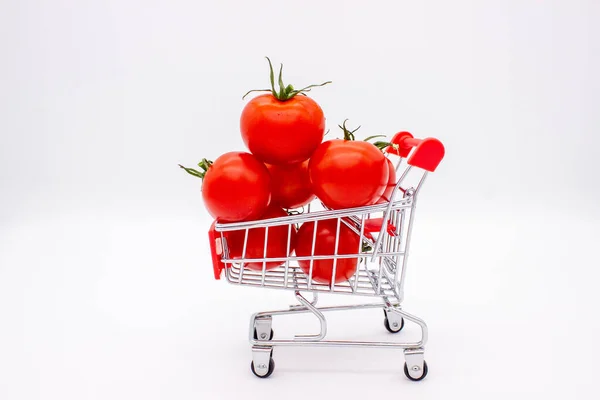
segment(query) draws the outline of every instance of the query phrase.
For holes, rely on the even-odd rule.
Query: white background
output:
[[[600,398],[596,375],[600,354],[597,304],[599,219],[600,1],[300,1],[61,1],[3,0],[0,11],[0,399],[108,399],[349,398],[385,396],[407,398]],[[436,136],[446,144],[447,157],[423,189],[415,227],[405,308],[428,321],[431,336],[425,355],[431,370],[426,380],[412,384],[402,374],[403,356],[399,351],[308,348],[275,349],[276,372],[266,381],[249,373],[248,318],[253,311],[284,307],[292,301],[291,294],[236,287],[213,279],[205,237],[210,220],[201,202],[199,183],[176,167],[244,148],[237,127],[244,91],[268,85],[265,55],[285,64],[285,81],[298,86],[332,79],[333,84],[310,93],[322,105],[333,135],[345,117],[367,135],[409,130],[417,136]],[[380,312],[333,315],[330,326],[334,338],[387,339]],[[317,329],[313,320],[282,319],[273,323],[277,336]]]

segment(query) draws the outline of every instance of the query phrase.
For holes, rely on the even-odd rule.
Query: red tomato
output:
[[[331,219],[318,221],[317,226],[316,241],[314,255],[333,255],[335,251],[335,242],[337,226],[337,219]],[[349,228],[342,222],[340,222],[340,227],[338,249],[338,254],[357,254],[359,251],[359,236]],[[297,236],[295,252],[297,256],[310,256],[311,254],[315,222],[308,222],[301,226]],[[333,272],[334,259],[327,259],[323,260],[313,260],[312,280],[318,283],[331,283]],[[355,273],[357,266],[357,258],[341,258],[337,260],[335,278],[335,282],[337,283],[347,280]],[[310,261],[299,261],[299,265],[306,275],[309,275],[310,269]]]
[[[286,257],[293,251],[296,237],[296,228],[292,224],[291,231],[291,235],[288,235],[289,224],[269,228],[268,233],[266,257],[275,258],[282,258]],[[246,248],[245,258],[264,258],[266,228],[253,228],[248,231],[248,237]],[[238,259],[242,257],[244,246],[245,230],[239,231],[230,231],[224,233],[229,250],[229,258]],[[285,211],[278,207],[270,206],[260,219],[283,217],[288,215]],[[263,267],[263,262],[251,262],[244,265],[244,267],[252,270],[261,271]],[[284,262],[274,261],[272,262],[266,262],[266,270],[273,269],[283,264]],[[288,236],[290,236],[290,245],[288,253]]]
[[[224,154],[211,163],[205,159],[198,165],[207,172],[201,172],[179,165],[192,175],[202,178],[202,196],[207,210],[215,219],[232,222],[252,219],[261,216],[266,210],[270,200],[271,192],[271,179],[266,166],[252,155],[244,152],[230,152]]]
[[[310,159],[309,168],[309,173],[314,192],[328,208],[348,208],[374,204],[379,200],[387,186],[389,174],[386,158],[373,144],[361,141],[334,139],[321,144]]]
[[[279,100],[269,93],[258,96],[249,101],[243,110],[240,122],[240,127],[243,140],[247,147],[257,158],[266,163],[276,165],[299,163],[308,159],[322,141],[325,128],[325,119],[322,109],[315,101],[308,97],[300,95],[284,101]]]
[[[396,174],[395,167],[391,161],[386,157],[388,168],[388,182],[384,192],[380,198],[376,203],[390,202],[392,194],[396,184]]]
[[[287,209],[299,208],[307,204],[315,198],[311,185],[308,170],[308,161],[296,164],[276,166],[272,165],[267,165],[272,181],[272,203]]]

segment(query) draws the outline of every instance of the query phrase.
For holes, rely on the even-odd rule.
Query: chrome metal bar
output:
[[[362,252],[363,239],[364,233],[364,227],[365,215],[363,214],[361,215],[360,228],[358,248],[358,253]],[[366,267],[366,261],[364,261],[362,257],[357,260],[357,267],[354,276],[354,284],[353,291],[357,290],[358,281],[360,269],[363,262],[365,263],[365,269]]]
[[[402,164],[403,158],[399,158],[399,160],[397,164],[395,169],[397,173],[399,171]]]
[[[326,336],[327,330],[327,324],[324,316],[321,311],[317,308],[310,302],[298,291],[296,291],[295,295],[298,301],[303,304],[307,311],[311,312],[318,318],[320,325],[320,333],[316,335],[295,335],[293,340],[299,340],[310,341],[310,342],[322,340]]]
[[[313,236],[311,246],[311,254],[309,270],[308,279],[307,285],[310,290],[311,287],[313,273],[313,269],[315,257],[316,235],[317,235],[318,221],[314,221],[313,232]]]
[[[404,232],[405,214],[405,209],[398,211],[399,221],[396,225],[399,232],[398,241],[396,249],[399,251],[403,243],[402,240]],[[400,267],[399,263],[401,255],[397,255],[395,258],[394,286],[398,285],[399,271],[401,267]]]
[[[422,341],[414,342],[375,342],[359,341],[337,340],[330,340],[310,341],[306,340],[302,341],[298,340],[286,340],[274,339],[268,342],[273,346],[297,346],[308,345],[320,347],[357,347],[380,348],[398,348],[402,349],[420,347],[424,345],[420,342]]]
[[[347,310],[366,309],[381,308],[385,305],[381,303],[369,303],[365,304],[343,305],[337,306],[333,306],[317,307],[320,312],[340,311]],[[287,315],[296,313],[301,312],[311,312],[307,309],[303,308],[296,309],[288,309],[267,311],[259,312],[254,315],[254,319],[261,317],[272,315]]]
[[[382,239],[384,235],[392,206],[392,202],[389,202],[386,209],[383,217],[383,221],[377,240],[375,244],[374,251],[372,257],[372,261],[375,261],[379,248]],[[408,174],[413,167],[409,165],[405,170],[398,181],[391,196],[393,198],[395,198],[397,191],[401,184]],[[406,197],[402,198],[406,200]]]
[[[404,254],[402,262],[402,266],[399,291],[400,301],[402,301],[404,297],[404,284],[406,272],[406,268],[407,264],[412,231],[412,229],[414,218],[416,203],[416,197],[413,201],[413,206],[410,212],[407,229],[407,234],[405,242],[404,250]]]
[[[266,269],[268,241],[269,228],[268,225],[265,229],[264,244],[264,248],[263,252],[264,260],[262,263],[262,284],[264,287],[264,282],[266,273]]]
[[[244,284],[248,284],[261,285],[263,280],[257,276],[249,276],[246,274],[243,281]],[[267,276],[265,279],[265,285],[270,284],[276,284],[285,288],[282,284],[282,277],[275,277]],[[357,285],[357,289],[372,289],[371,282],[367,281],[359,281],[359,284]],[[313,282],[313,289],[318,290],[318,289],[325,290],[330,290],[330,286],[326,284],[316,284]],[[346,282],[343,284],[339,284],[336,286],[336,290],[341,289],[339,290],[345,289],[352,290],[352,286],[351,286]],[[306,281],[299,279],[296,281],[298,289],[306,287]],[[389,283],[389,278],[387,281],[383,280],[382,284],[386,289],[391,291],[392,287]]]
[[[319,311],[324,320],[323,312],[348,310],[380,308],[388,308],[401,315],[405,320],[416,323],[421,329],[421,337],[419,341],[413,342],[362,341],[334,340],[304,340],[298,339],[290,340],[274,339],[268,342],[273,346],[297,346],[302,345],[321,346],[344,347],[361,347],[402,348],[421,348],[427,343],[428,337],[428,331],[427,326],[423,320],[393,305],[388,300],[383,303],[365,304],[338,306],[315,308],[317,307],[309,306]],[[285,310],[267,311],[254,314],[251,319],[251,326],[254,326],[256,318],[261,318],[278,315],[287,315],[297,313],[305,313],[309,312],[314,313],[313,309],[308,307],[289,310]],[[253,344],[259,343],[253,338],[249,341]]]
[[[270,226],[286,225],[292,223],[302,223],[334,218],[341,217],[348,217],[365,213],[374,213],[383,211],[392,206],[396,208],[408,207],[411,205],[405,201],[407,200],[403,198],[398,201],[346,209],[334,210],[326,210],[314,212],[307,214],[303,214],[280,217],[266,219],[258,221],[250,221],[230,223],[215,223],[215,231],[231,231],[249,228],[260,228]]]
[[[316,305],[318,301],[318,293],[316,292],[311,292],[313,296],[313,301],[312,301],[309,303],[313,306],[317,306]],[[303,309],[307,308],[303,305],[301,303],[300,305],[296,304],[294,305],[292,305],[288,308],[291,310]]]
[[[419,181],[415,190],[415,195],[419,193],[421,187],[428,175],[428,172],[424,172],[420,180]]]
[[[331,283],[331,290],[329,291],[333,292],[335,288],[336,275],[336,271],[338,258],[334,256],[338,255],[339,238],[340,234],[341,217],[337,219],[336,227],[336,231],[334,249],[334,255],[332,272]]]
[[[371,297],[392,296],[396,297],[395,292],[390,288],[386,288],[382,294],[375,294],[372,284],[366,285],[359,285],[356,291],[353,291],[352,287],[348,286],[337,286],[335,293],[342,295],[356,295],[364,297]],[[246,280],[246,277],[242,284],[246,286],[259,288],[263,287],[271,289],[284,290],[290,290],[279,283],[270,284],[267,280],[264,286],[261,286],[260,280]],[[330,293],[329,286],[323,285],[315,285],[309,290],[306,284],[300,283],[294,288],[298,290],[314,292],[325,292]],[[237,280],[234,275],[227,274],[226,277],[227,281],[234,284],[238,284]]]
[[[246,263],[251,262],[261,262],[265,261],[274,262],[283,262],[289,259],[291,261],[299,261],[322,260],[327,260],[336,258],[340,259],[345,258],[352,258],[363,257],[371,255],[373,253],[359,253],[355,254],[348,254],[326,255],[302,256],[278,257],[258,258],[246,258],[226,259],[222,259],[222,262],[228,264],[244,262]],[[383,252],[378,255],[378,257],[391,257],[404,254],[401,250],[396,252]]]
[[[289,257],[286,257],[285,264],[284,282],[284,286],[287,287],[288,280],[289,266],[290,261],[289,256],[291,252],[291,234],[292,224],[288,224],[288,233],[286,251],[286,255]]]
[[[243,246],[242,254],[242,258],[245,258],[246,254],[248,237],[249,235],[249,229],[245,229],[244,243]],[[241,283],[243,274],[244,267],[244,263],[242,260],[241,264],[239,280],[238,282]]]
[[[224,236],[224,232],[220,232],[220,237],[222,246],[222,250],[223,252],[222,256],[226,258],[229,258],[229,251],[227,241]]]

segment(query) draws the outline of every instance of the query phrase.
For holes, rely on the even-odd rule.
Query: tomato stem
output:
[[[351,131],[350,132],[346,126],[346,122],[349,120],[347,118],[343,123],[342,125],[338,125],[339,128],[343,130],[344,134],[344,140],[350,140],[354,141],[355,140],[355,136],[354,133],[362,126],[359,126],[355,129]]]
[[[385,137],[385,135],[372,135],[374,136],[370,136],[364,139],[364,141],[368,141],[375,138],[380,137]]]
[[[386,148],[391,146],[393,148],[396,150],[400,149],[399,148],[398,144],[390,143],[392,142],[381,141],[377,141],[373,143],[373,145],[382,151]]]
[[[201,179],[204,179],[206,173],[211,166],[213,162],[204,158],[198,163],[198,165],[202,171],[199,171],[195,169],[186,167],[180,164],[178,164],[180,168],[184,169],[185,171],[191,175]]]
[[[314,87],[319,87],[331,83],[331,81],[327,81],[323,83],[319,84],[310,85],[298,90],[294,88],[291,84],[286,86],[283,81],[282,74],[283,64],[280,64],[278,79],[279,91],[275,90],[274,72],[270,57],[264,57],[267,59],[269,66],[269,77],[271,85],[271,89],[261,89],[248,91],[242,98],[243,100],[249,94],[253,92],[270,92],[277,99],[281,101],[287,101],[299,94],[306,96],[305,92],[309,92]]]
[[[382,151],[386,148],[390,146],[396,150],[400,147],[396,144],[390,142],[384,141],[376,141],[372,143],[372,144],[380,150]],[[368,137],[364,139],[364,141],[368,141],[375,138],[382,137],[387,137],[384,135],[374,135]]]

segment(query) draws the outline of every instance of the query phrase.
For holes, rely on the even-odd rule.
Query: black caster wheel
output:
[[[275,364],[273,358],[270,358],[269,360],[269,364],[267,373],[265,375],[261,375],[257,374],[257,373],[254,366],[254,362],[252,360],[251,365],[251,369],[254,374],[255,375],[260,378],[266,378],[270,376],[273,372],[275,368]]]
[[[385,320],[384,318],[384,325],[387,330],[391,333],[397,333],[401,331],[403,329],[404,325],[404,320],[401,316],[400,318],[400,322],[399,326],[390,326],[390,323],[387,314],[384,309]]]
[[[428,372],[428,367],[426,362],[424,361],[423,365],[423,369],[422,374],[420,377],[416,378],[412,377],[409,373],[408,368],[406,363],[405,361],[404,368],[404,372],[407,378],[411,380],[412,381],[419,381],[423,379],[427,376]]]
[[[273,329],[271,329],[269,338],[267,339],[260,339],[263,340],[272,340],[274,335],[274,333]],[[254,336],[253,336],[255,340],[259,340],[258,338],[256,329],[254,329]]]

